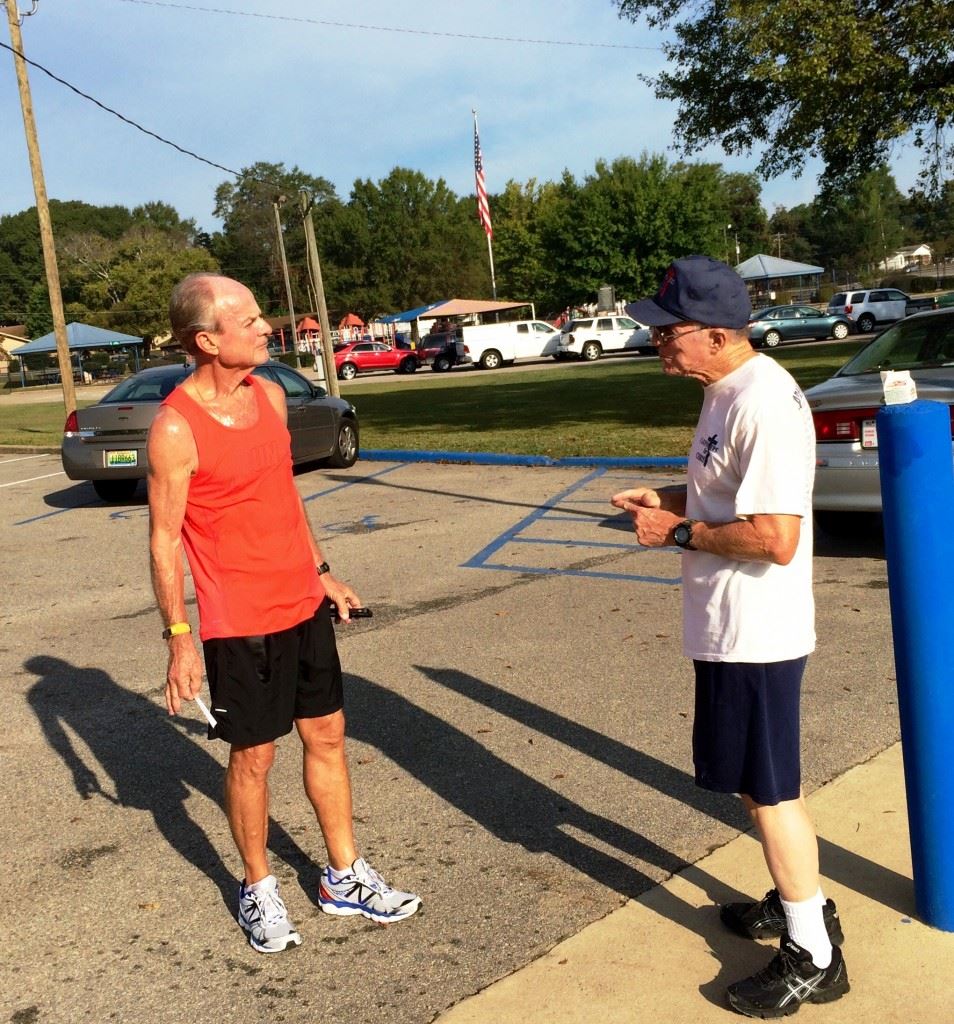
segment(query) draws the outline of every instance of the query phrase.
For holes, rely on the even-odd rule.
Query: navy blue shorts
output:
[[[746,795],[759,804],[770,805],[798,798],[801,792],[799,707],[801,682],[808,657],[804,657],[788,661],[764,664],[694,661],[696,680],[695,715],[693,731],[693,754],[697,786],[714,791]]]
[[[323,600],[313,616],[288,629],[265,635],[208,639],[203,645],[213,713],[218,725],[208,730],[208,738],[220,738],[235,746],[252,746],[269,742],[291,731],[295,719],[319,717],[336,712],[343,707],[342,676],[328,600]]]

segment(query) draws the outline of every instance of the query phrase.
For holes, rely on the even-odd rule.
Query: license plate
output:
[[[115,450],[106,452],[106,467],[136,467],[138,464],[138,452],[135,450]]]
[[[861,441],[862,449],[874,449],[878,447],[876,424],[875,420],[872,419],[862,420]]]

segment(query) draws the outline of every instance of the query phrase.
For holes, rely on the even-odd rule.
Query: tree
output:
[[[939,188],[944,165],[954,158],[954,147],[945,146],[944,131],[954,117],[954,7],[949,0],[863,0],[833,3],[829,0],[616,0],[621,16],[634,20],[644,15],[651,27],[672,28],[675,39],[662,47],[673,69],[644,79],[654,86],[657,96],[679,104],[675,133],[687,154],[718,141],[729,154],[749,153],[754,147],[764,148],[761,170],[766,177],[802,170],[808,156],[821,156],[825,166],[823,186],[837,191],[886,159],[893,144],[909,137],[925,151],[926,166],[934,177],[932,192]]]
[[[168,231],[147,225],[136,225],[115,241],[90,233],[65,237],[57,246],[68,318],[151,339],[168,333],[168,301],[173,286],[188,273],[218,270],[218,264],[206,249],[188,244],[179,230]]]
[[[483,235],[473,214],[473,201],[460,200],[441,179],[433,182],[417,171],[396,166],[387,177],[376,183],[361,179],[354,183],[348,205],[352,212],[354,235],[332,256],[340,266],[363,267],[364,308],[358,311],[368,315],[402,310],[462,293],[479,295],[489,289],[489,273],[484,258]]]
[[[215,191],[214,214],[223,220],[223,231],[213,236],[211,247],[224,273],[241,281],[253,292],[264,310],[287,310],[287,299],[276,235],[274,204],[280,200],[280,216],[296,311],[312,308],[308,296],[304,236],[299,199],[300,190],[304,189],[315,200],[315,219],[318,223],[323,205],[338,203],[333,185],[326,178],[310,175],[296,166],[287,171],[282,163],[259,162],[243,170],[238,180],[221,183]]]

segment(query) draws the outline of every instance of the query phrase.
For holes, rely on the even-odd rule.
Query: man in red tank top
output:
[[[304,788],[314,808],[329,856],[319,887],[319,905],[327,914],[364,916],[378,922],[402,921],[422,905],[418,896],[393,889],[359,856],[353,831],[351,788],[346,757],[342,681],[331,618],[333,606],[343,622],[360,602],[354,590],[332,574],[313,536],[293,476],[284,392],[277,384],[251,376],[251,370],[267,361],[269,328],[250,290],[222,275],[193,274],[175,286],[170,303],[171,330],[197,368],[163,404],[152,425],[148,441],[151,573],[169,651],[165,702],[171,715],[200,693],[203,669],[187,617],[183,557],[187,557],[193,578],[215,725],[208,734],[231,744],[225,779],[225,809],[245,871],[239,894],[238,920],[256,951],[274,954],[302,941],[290,921],[267,860],[268,776],[275,754],[275,740],[295,727],[304,748]]]

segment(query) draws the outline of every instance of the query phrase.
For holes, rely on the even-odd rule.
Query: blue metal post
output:
[[[887,566],[916,904],[923,922],[946,931],[954,931],[954,618],[954,484],[950,410],[945,404],[920,400],[912,403],[883,407],[876,416]]]

